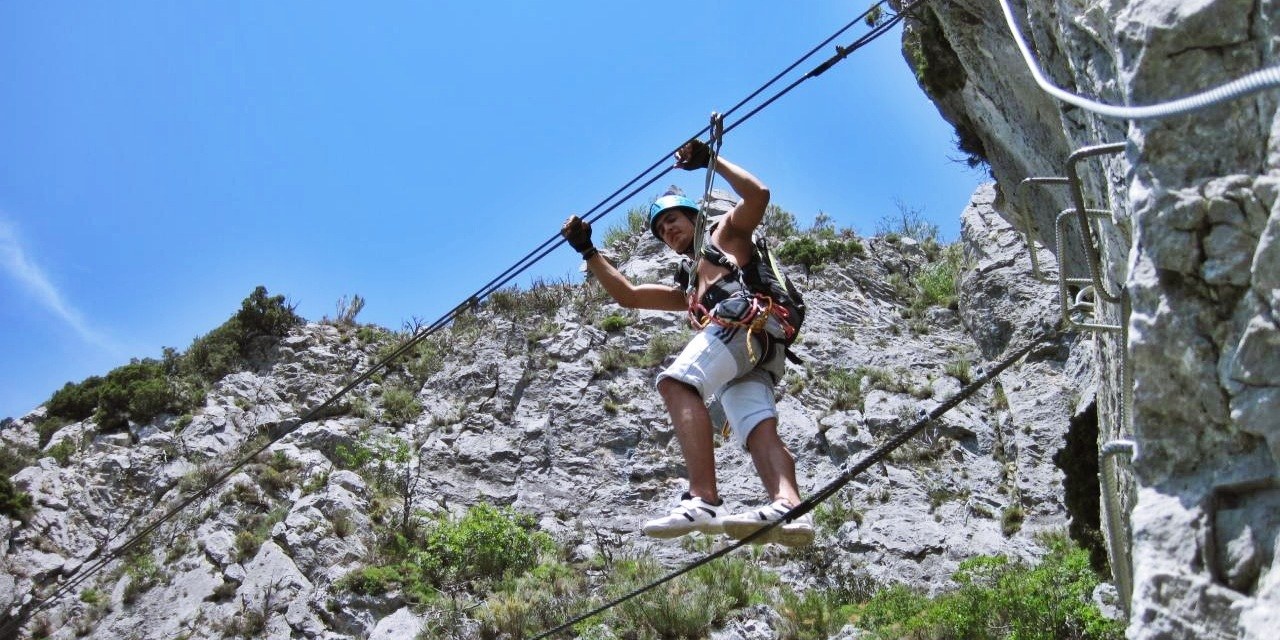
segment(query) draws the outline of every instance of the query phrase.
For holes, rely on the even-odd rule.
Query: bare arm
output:
[[[716,230],[716,242],[724,250],[734,255],[740,265],[751,253],[752,233],[761,223],[770,200],[770,190],[757,178],[746,170],[720,156],[716,164],[716,172],[727,181],[732,189],[742,200],[729,212]]]
[[[623,307],[671,311],[683,311],[687,308],[685,294],[677,287],[655,284],[646,284],[636,285],[620,272],[602,255],[597,253],[587,260],[587,267],[610,295]]]
[[[611,296],[624,307],[674,311],[686,310],[686,301],[684,293],[676,287],[653,284],[635,285],[610,262],[595,249],[591,240],[591,228],[589,223],[576,216],[570,216],[561,229],[561,233],[573,248],[584,256],[588,268]]]

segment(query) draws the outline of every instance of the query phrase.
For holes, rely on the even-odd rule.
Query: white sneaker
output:
[[[686,492],[682,497],[681,502],[666,516],[647,521],[642,527],[643,533],[651,537],[666,539],[678,537],[696,531],[707,533],[720,533],[724,532],[720,515],[724,507],[723,502],[719,505],[713,505]]]
[[[741,540],[770,524],[784,519],[785,515],[793,508],[786,500],[779,499],[768,506],[743,513],[727,516],[722,519],[724,531],[733,538]],[[814,541],[815,534],[812,518],[808,513],[800,517],[774,527],[767,533],[752,542],[757,543],[775,542],[790,547],[800,547],[809,545]]]

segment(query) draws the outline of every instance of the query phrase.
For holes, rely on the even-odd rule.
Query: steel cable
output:
[[[1007,25],[1024,60],[1035,81],[1043,90],[1059,100],[1106,117],[1129,120],[1155,119],[1183,115],[1263,90],[1280,87],[1280,67],[1265,68],[1206,91],[1182,98],[1146,106],[1119,106],[1107,104],[1071,93],[1051,83],[1043,73],[1015,19],[1009,0],[999,0]]]

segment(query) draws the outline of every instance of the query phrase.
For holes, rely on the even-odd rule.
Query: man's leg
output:
[[[777,418],[767,418],[759,423],[749,434],[746,444],[765,489],[771,501],[785,500],[793,506],[798,505],[801,501],[796,480],[794,457],[782,441],[777,431]]]
[[[689,493],[714,505],[719,502],[715,468],[713,434],[710,416],[703,400],[695,388],[672,378],[663,378],[658,384],[659,391],[663,398],[673,423],[689,475]]]

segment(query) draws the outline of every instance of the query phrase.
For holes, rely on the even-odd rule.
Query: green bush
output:
[[[396,425],[403,425],[414,421],[422,414],[423,408],[413,391],[403,388],[395,387],[386,390],[382,397],[383,409],[383,418],[389,423]]]
[[[611,628],[625,629],[636,635],[630,636],[641,639],[674,638],[702,638],[707,636],[717,622],[724,620],[732,610],[734,600],[716,585],[689,575],[665,583],[641,595],[622,603],[605,614],[604,622]],[[667,573],[663,567],[651,559],[623,560],[615,566],[606,591],[607,596],[616,597],[648,584]]]
[[[766,209],[762,222],[760,226],[765,236],[772,239],[785,239],[796,235],[800,232],[795,215],[774,204],[769,204]]]
[[[1004,536],[1008,537],[1014,535],[1020,531],[1025,518],[1025,513],[1022,507],[1018,505],[1011,505],[1002,511],[1001,520],[1002,532]]]
[[[608,228],[603,236],[602,244],[606,248],[616,250],[633,238],[645,231],[647,226],[647,210],[642,208],[633,208],[628,211],[626,222],[622,225]]]
[[[630,319],[624,315],[616,313],[611,313],[603,318],[600,322],[600,328],[607,332],[617,332],[622,330],[631,324]]]
[[[902,282],[898,286],[900,295],[908,299],[911,312],[915,315],[932,306],[954,309],[957,308],[959,279],[965,269],[965,265],[962,248],[957,242],[942,248],[938,261],[927,264],[915,274],[910,283]]]
[[[844,260],[853,257],[865,256],[865,249],[860,240],[855,237],[846,239],[836,238],[833,232],[829,237],[816,237],[812,235],[805,235],[788,240],[779,247],[775,254],[778,260],[785,264],[794,264],[803,266],[806,271],[811,271],[813,267]]]
[[[98,408],[95,418],[100,428],[106,430],[119,430],[127,428],[129,421],[144,423],[167,411],[177,412],[185,408],[178,394],[171,384],[162,363],[154,359],[135,360],[111,371],[100,386]]]
[[[510,508],[500,508],[482,503],[473,506],[457,520],[441,514],[423,528],[406,537],[402,531],[389,532],[384,541],[383,554],[387,561],[380,565],[367,567],[351,572],[340,581],[340,588],[367,595],[379,595],[399,589],[410,602],[427,603],[438,600],[441,592],[468,592],[480,594],[516,578],[537,566],[540,556],[555,548],[550,536],[537,530],[533,516],[521,514]]]
[[[137,550],[126,558],[124,570],[130,579],[122,594],[122,599],[125,604],[133,604],[141,594],[158,584],[163,576],[163,573],[148,549],[143,548]]]
[[[693,336],[686,328],[679,331],[658,334],[652,337],[644,353],[635,362],[639,367],[652,368],[660,365],[670,356],[680,352]]]
[[[831,369],[822,380],[822,384],[832,396],[832,408],[839,411],[854,409],[861,410],[864,399],[861,387],[861,372],[851,372],[839,369]]]
[[[46,451],[46,455],[54,458],[60,466],[66,466],[70,461],[71,456],[77,451],[76,443],[70,438],[64,438],[51,447]]]
[[[261,337],[279,338],[283,336],[293,327],[303,322],[281,295],[269,296],[265,287],[259,286],[242,303],[239,311],[219,327],[194,341],[182,360],[182,369],[209,382],[214,382],[245,365],[250,356],[254,340]]]
[[[538,565],[527,573],[507,581],[495,592],[489,595],[475,613],[475,618],[481,623],[481,637],[507,637],[517,639],[531,636],[558,625],[575,614],[585,598],[586,575],[576,568],[558,561],[552,561]]]
[[[1124,624],[1103,617],[1091,600],[1091,593],[1100,580],[1090,567],[1088,553],[1072,544],[1064,535],[1049,539],[1049,552],[1038,566],[1030,567],[999,557],[984,556],[964,561],[952,578],[960,585],[957,590],[932,599],[900,586],[891,587],[878,593],[862,607],[856,624],[871,631],[874,638],[930,639],[935,638],[1015,638],[1021,640],[1053,640],[1063,638],[1087,640],[1118,640],[1123,637]]]
[[[520,574],[536,565],[540,554],[554,548],[551,537],[537,530],[535,518],[508,508],[499,508],[482,502],[469,508],[457,521],[442,515],[429,524],[419,548],[411,558],[429,581],[438,587],[497,583],[509,574]]]
[[[33,504],[32,498],[28,493],[18,490],[12,483],[8,474],[0,474],[0,513],[19,520],[23,520],[30,515]]]
[[[67,382],[60,390],[56,391],[46,403],[47,415],[62,418],[71,421],[79,421],[89,418],[94,412],[97,407],[99,399],[99,389],[104,381],[100,376],[91,376],[80,383]]]
[[[783,640],[825,640],[833,635],[848,622],[853,609],[852,605],[841,605],[835,594],[824,590],[812,589],[797,593],[789,589],[783,592],[777,607],[782,619],[778,636]]]
[[[946,374],[958,380],[961,384],[968,385],[972,380],[972,365],[968,359],[959,358],[948,363],[943,367]]]

